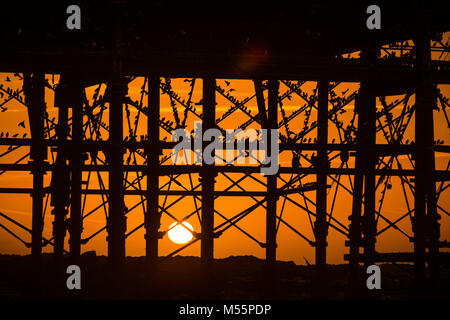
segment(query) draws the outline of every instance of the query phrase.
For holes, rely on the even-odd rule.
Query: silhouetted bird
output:
[[[225,79],[226,86],[229,86],[230,84],[230,82],[226,80]]]
[[[10,82],[10,78],[7,76],[6,78],[6,82]]]
[[[18,133],[17,133],[12,136],[14,138],[16,138],[18,135]]]
[[[19,123],[18,126],[20,126],[24,128],[25,128],[25,121],[23,121]]]

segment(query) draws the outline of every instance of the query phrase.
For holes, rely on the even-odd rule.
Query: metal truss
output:
[[[449,33],[430,39],[423,37],[334,57],[344,65],[351,60],[376,66],[394,64],[409,67],[420,75],[413,84],[367,79],[358,83],[272,79],[243,79],[253,92],[246,96],[239,92],[236,80],[210,77],[173,79],[158,73],[144,78],[116,73],[109,80],[85,79],[74,71],[56,75],[33,72],[8,74],[0,87],[2,117],[7,115],[10,104],[20,104],[29,117],[18,124],[17,132],[1,132],[0,177],[12,171],[32,172],[32,187],[0,187],[0,193],[30,194],[33,200],[31,226],[24,225],[0,211],[0,228],[29,248],[37,262],[44,246],[52,246],[58,262],[66,252],[76,261],[84,246],[106,232],[110,259],[113,265],[120,265],[125,257],[125,240],[145,228],[146,255],[150,264],[158,263],[158,242],[169,230],[161,228],[161,220],[191,221],[200,227],[193,240],[164,256],[171,257],[200,241],[202,262],[210,267],[214,256],[214,241],[233,228],[265,250],[268,265],[276,260],[277,236],[281,231],[295,233],[300,240],[315,248],[315,261],[320,271],[327,264],[327,237],[330,230],[344,238],[349,249],[345,256],[354,275],[360,263],[368,265],[377,262],[414,262],[417,285],[423,287],[426,277],[425,264],[429,264],[433,283],[438,281],[440,263],[446,256],[442,249],[448,247],[448,240],[441,237],[439,219],[450,215],[445,197],[449,184],[448,131],[444,137],[436,136],[434,114],[450,128],[448,88],[445,93],[426,67],[432,62],[441,70],[449,70]],[[173,164],[170,152],[175,144],[170,138],[175,129],[184,128],[192,133],[195,121],[203,121],[203,129],[279,129],[280,169],[276,176],[262,176],[259,172],[262,162],[251,165],[238,165],[236,160],[253,158],[249,151],[235,153],[234,160],[226,164],[189,164],[187,153],[179,156],[186,164]],[[413,252],[377,252],[376,241],[392,230],[414,244]],[[241,224],[258,210],[265,210],[265,238],[259,238]],[[393,217],[385,207],[385,197],[395,187],[403,197],[404,209],[401,215]],[[252,203],[232,213],[214,203],[224,197],[247,197]],[[91,216],[104,216],[104,225],[90,234],[83,232],[84,221]],[[349,222],[336,215],[337,203],[349,199]],[[42,237],[45,215],[53,214],[53,237]],[[138,225],[127,229],[126,216],[140,214],[143,221]],[[445,168],[435,168],[437,154],[443,154],[447,162]],[[183,216],[174,208],[181,203],[190,203]],[[298,227],[295,216],[307,218],[308,224]],[[51,176],[51,184],[44,186],[44,174]],[[88,208],[89,199],[95,199],[96,207]],[[22,84],[16,88],[8,86],[9,81]],[[47,111],[57,108],[57,118]],[[22,230],[30,234],[32,238],[20,236]],[[69,246],[64,245],[67,231],[69,235]],[[163,98],[168,109],[162,110]],[[359,280],[353,276],[355,287]]]

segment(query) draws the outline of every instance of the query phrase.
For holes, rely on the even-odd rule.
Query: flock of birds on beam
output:
[[[286,127],[287,135],[281,134],[281,142],[289,142],[309,144],[316,144],[318,138],[305,137],[308,132],[317,127],[316,121],[310,122],[311,109],[307,109],[317,100],[317,87],[311,96],[302,91],[300,87],[305,82],[280,81],[286,85],[289,91],[279,96],[279,106],[283,116],[278,127]],[[189,81],[191,90],[187,100],[183,99],[172,89],[170,79],[166,78],[161,84],[162,93],[169,95],[175,121],[166,120],[163,116],[160,120],[160,127],[170,133],[176,128],[185,127],[188,110],[201,119],[202,115],[198,113],[193,105],[200,105],[202,101],[191,103],[193,87],[196,79],[185,79],[185,83]],[[357,95],[357,91],[346,97],[345,96],[349,89],[345,89],[339,97],[334,90],[329,90],[330,100],[333,104],[329,118],[338,128],[344,129],[346,139],[344,143],[351,143],[351,137],[355,135],[356,129],[353,124],[343,128],[343,122],[338,120],[336,115],[345,112],[344,107]],[[217,124],[237,110],[244,112],[250,119],[239,127],[245,129],[251,122],[259,122],[258,115],[252,115],[250,110],[245,105],[252,97],[240,101],[230,94],[236,89],[231,88],[231,81],[225,80],[225,88],[216,85],[216,91],[232,103],[231,107],[216,120]],[[0,84],[0,98],[4,98],[0,104],[1,112],[7,111],[6,105],[9,101],[16,100],[25,105],[21,89],[11,89]],[[285,114],[282,103],[283,99],[291,100],[292,94],[296,94],[305,101],[306,105],[289,115]],[[403,102],[396,99],[389,107],[385,100],[381,101],[385,109],[376,112],[378,117],[385,116],[385,122],[391,126],[396,122],[389,110]],[[296,134],[289,129],[288,122],[303,112],[305,116],[304,125],[302,131]],[[1,131],[0,139],[7,139],[11,143],[11,139],[25,139],[29,133],[11,133]],[[414,141],[399,136],[395,141],[393,136],[392,142],[403,144],[414,144]],[[128,98],[128,104],[140,108],[143,114],[148,114],[147,107],[142,107],[138,101],[134,102]],[[443,110],[447,105],[448,99],[439,92],[439,96]],[[184,107],[184,117],[181,122],[176,105]],[[125,137],[124,141],[137,141],[138,136],[129,135]],[[27,129],[24,120],[16,125],[20,128]],[[434,145],[444,145],[444,140],[436,139]],[[23,80],[22,76],[16,73],[13,80]],[[5,78],[5,82],[12,83],[11,78],[8,74]],[[411,115],[413,110],[408,106],[405,112]],[[147,140],[147,135],[140,135],[141,140]],[[267,89],[267,83],[263,83],[262,90]],[[332,138],[331,144],[336,143],[336,139]],[[14,142],[8,146],[10,151]],[[130,113],[127,108],[127,116]],[[406,125],[404,125],[401,129],[405,129]]]

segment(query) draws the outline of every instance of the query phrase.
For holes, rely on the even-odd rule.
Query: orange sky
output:
[[[215,243],[215,258],[221,258],[233,255],[244,255],[249,254],[263,258],[266,251],[235,228],[230,228]],[[292,260],[298,264],[304,264],[305,260],[314,263],[314,249],[301,238],[282,224],[279,230],[277,256],[278,260]],[[0,211],[27,226],[31,228],[31,199],[29,195],[0,194]],[[0,114],[0,131],[4,132],[8,131],[11,136],[17,132],[21,138],[25,132],[30,136],[25,107],[16,100],[6,103],[8,110]],[[282,212],[283,219],[310,239],[314,240],[310,222],[307,212],[291,203],[280,198],[278,202],[278,213]],[[384,216],[393,221],[407,212],[407,207],[398,178],[392,178],[392,189],[388,191],[381,211]],[[378,237],[377,248],[378,252],[412,251],[412,244],[398,230],[390,229]],[[261,242],[265,241],[265,209],[259,208],[238,224]],[[225,216],[230,217],[255,203],[253,199],[241,197],[221,197],[216,200],[216,209]],[[343,263],[343,254],[349,250],[344,246],[345,236],[330,228],[328,239],[328,263]],[[340,187],[332,216],[345,226],[349,225],[348,217],[351,213],[351,196]],[[32,181],[30,172],[8,172],[0,176],[0,187],[31,187]],[[231,80],[229,87],[224,80],[218,80],[217,84],[226,89],[233,88],[232,95],[240,101],[253,94],[253,82],[248,80]],[[0,253],[26,254],[31,251],[0,228]],[[127,256],[143,256],[145,251],[144,229],[142,228],[127,239]],[[101,209],[84,220],[83,238],[87,237],[105,225],[105,214]],[[445,144],[449,144],[449,133],[442,111],[435,111],[435,139],[444,140]],[[194,210],[195,204],[192,197],[187,197],[169,209],[170,213],[180,219]],[[83,247],[82,251],[95,250],[99,254],[107,254],[106,232],[104,231]],[[239,111],[220,123],[222,128],[234,128],[246,121],[248,117]],[[143,222],[142,210],[140,205],[128,214],[128,232]],[[179,96],[187,100],[190,84],[182,79],[172,79],[172,86]],[[283,99],[283,105],[288,116],[306,102],[294,94],[291,100]],[[161,117],[174,121],[169,96],[161,95]],[[0,83],[15,90],[21,88],[21,83],[11,74],[2,73],[0,77]],[[129,96],[133,101],[139,100],[143,78],[137,78],[129,86]],[[441,211],[441,240],[449,240],[450,218]],[[28,152],[28,147],[23,147],[8,156],[0,157],[0,163],[7,163],[19,159]],[[166,237],[160,241],[160,255],[166,255],[180,246],[173,243]],[[232,104],[217,93],[217,118],[221,116]],[[240,185],[247,190],[264,191],[263,185],[247,177]],[[46,88],[46,100],[50,119],[57,116],[57,109],[53,108],[53,92]],[[45,218],[44,237],[50,238],[52,233],[52,217],[48,206]],[[0,222],[29,242],[31,236],[0,217]],[[450,158],[448,154],[436,154],[436,169],[444,170]],[[349,89],[344,96],[349,95],[359,87],[355,84],[343,83],[338,86],[335,92],[339,94]],[[98,206],[101,196],[91,195],[87,197],[85,213]],[[446,210],[450,211],[449,189],[441,194],[438,204]],[[220,174],[217,178],[216,190],[222,190],[229,186],[231,181]],[[353,115],[353,102],[345,107],[346,113],[339,117],[347,125]],[[180,253],[183,255],[200,255],[200,243],[198,242]],[[292,131],[299,132],[303,124],[304,114],[289,123]],[[297,194],[289,197],[314,212],[314,206]],[[412,236],[411,225],[408,217],[397,225],[408,234]],[[197,103],[201,98],[201,80],[197,80],[192,100]],[[414,140],[414,116],[413,116],[403,141],[407,139]],[[140,201],[139,196],[126,196],[125,202],[129,208]],[[290,166],[291,156],[287,154],[280,154],[280,166]],[[339,138],[335,126],[330,123],[329,134],[329,142]],[[140,116],[138,135],[146,131],[146,116]],[[196,231],[200,231],[198,216],[194,215],[188,220]],[[253,115],[257,114],[256,99],[254,98],[246,105]],[[166,215],[162,215],[162,230],[166,230],[173,220]],[[304,91],[311,95],[316,83],[310,82],[301,87]],[[178,197],[161,197],[160,204],[167,206]],[[336,186],[334,182],[328,196],[328,208],[330,208]],[[438,86],[445,96],[450,97],[450,85]],[[187,121],[189,129],[199,119],[190,114]],[[89,188],[98,189],[98,179],[91,177]],[[411,168],[408,160],[404,157],[400,157],[403,168]],[[315,176],[311,175],[301,181],[304,183],[315,181]],[[187,176],[179,180],[189,188],[190,182]],[[89,87],[86,95],[91,98],[96,87]],[[342,175],[341,180],[345,186],[349,186],[349,178]],[[137,110],[130,106],[131,120],[137,115]],[[386,143],[381,133],[377,135],[377,143]],[[408,189],[408,204],[413,208],[413,199]],[[338,167],[341,163],[338,158],[331,163],[331,167]],[[380,219],[377,230],[383,229],[387,224]],[[239,179],[243,174],[227,174],[234,180]],[[198,185],[198,175],[192,174],[193,185]],[[317,131],[313,130],[305,137],[314,139]],[[316,111],[312,111],[310,123],[317,119]],[[26,124],[26,129],[16,126],[24,119]],[[267,179],[256,173],[255,178],[263,182]],[[288,89],[282,84],[280,88],[280,96]],[[50,174],[45,176],[45,186],[49,186]],[[169,178],[161,177],[161,185],[167,184]],[[315,192],[305,194],[314,202]],[[196,105],[198,115],[202,112],[202,105]],[[224,220],[216,215],[216,226]],[[287,181],[292,177],[284,174],[280,177]],[[179,117],[183,117],[182,107],[178,106]],[[404,97],[388,97],[389,102]],[[51,252],[53,247],[47,246],[43,252]],[[128,131],[128,124],[124,121],[125,136]],[[399,114],[400,108],[393,110],[394,116]],[[415,101],[413,96],[407,105],[412,105]],[[102,173],[102,179],[107,182],[107,175]],[[0,147],[1,155],[8,147]],[[107,110],[102,121],[107,122]],[[171,184],[171,190],[181,189]],[[169,136],[161,131],[161,138]],[[48,74],[47,79],[52,83],[52,77]],[[381,192],[377,191],[377,199],[380,199]],[[285,129],[281,127],[280,132],[285,135]],[[350,157],[349,166],[353,166],[353,161]],[[6,82],[6,77],[11,78],[12,82]],[[282,116],[280,111],[278,117],[281,122]],[[381,104],[377,100],[377,106],[381,109]],[[278,188],[283,184],[279,179]],[[82,176],[87,180],[87,172]],[[134,179],[135,175],[130,175],[130,180]],[[329,178],[328,183],[332,184],[333,180]],[[108,137],[105,131],[103,139]],[[233,191],[240,190],[234,186]],[[141,182],[145,187],[145,179]],[[164,164],[171,164],[170,160]]]

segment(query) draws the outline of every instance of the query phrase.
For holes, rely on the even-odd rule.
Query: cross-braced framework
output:
[[[113,265],[124,263],[126,240],[144,230],[146,255],[150,264],[157,264],[159,242],[165,237],[172,222],[189,221],[194,227],[194,239],[163,256],[171,257],[199,242],[201,259],[207,271],[213,261],[215,244],[232,229],[264,250],[269,265],[276,261],[277,241],[281,232],[295,234],[300,242],[315,248],[315,264],[322,273],[327,262],[327,246],[338,239],[344,238],[354,286],[358,285],[358,266],[384,262],[414,262],[417,287],[424,287],[428,262],[432,282],[437,284],[441,262],[447,257],[448,242],[440,232],[440,225],[448,225],[449,205],[444,194],[448,193],[450,159],[448,142],[449,116],[448,79],[436,78],[436,70],[448,71],[450,50],[448,32],[432,38],[420,34],[414,39],[335,56],[332,60],[346,76],[340,81],[319,74],[311,79],[252,78],[240,76],[240,80],[219,78],[213,74],[196,78],[171,78],[161,72],[147,76],[124,75],[113,66],[113,75],[105,79],[88,79],[75,70],[58,74],[39,72],[3,73],[0,85],[2,118],[0,179],[5,178],[0,193],[32,195],[32,222],[27,225],[13,218],[6,210],[0,213],[0,228],[29,248],[35,261],[39,261],[43,247],[52,246],[58,262],[66,252],[76,261],[84,248],[102,234],[107,236],[108,254]],[[176,129],[184,128],[193,134],[196,121],[202,121],[203,130],[217,128],[225,135],[226,129],[279,129],[280,168],[276,175],[260,175],[261,160],[250,152],[250,139],[246,140],[244,150],[237,150],[237,141],[226,141],[234,145],[231,154],[216,150],[216,164],[192,163],[195,153],[183,152],[171,157],[175,142],[170,139]],[[373,76],[347,82],[357,64],[374,71]],[[8,175],[13,172],[31,173],[31,182],[23,177],[23,185],[11,184]],[[413,250],[402,252],[390,240],[393,236],[407,248],[410,242]],[[396,73],[400,65],[414,79],[397,78]],[[246,225],[256,214],[263,230]],[[53,222],[50,235],[43,234],[45,222]],[[385,74],[376,76],[376,68],[384,68]],[[132,225],[127,225],[127,217],[137,217]],[[388,199],[391,192],[397,199]],[[92,216],[96,222],[89,227]],[[29,118],[18,119],[18,114]]]

